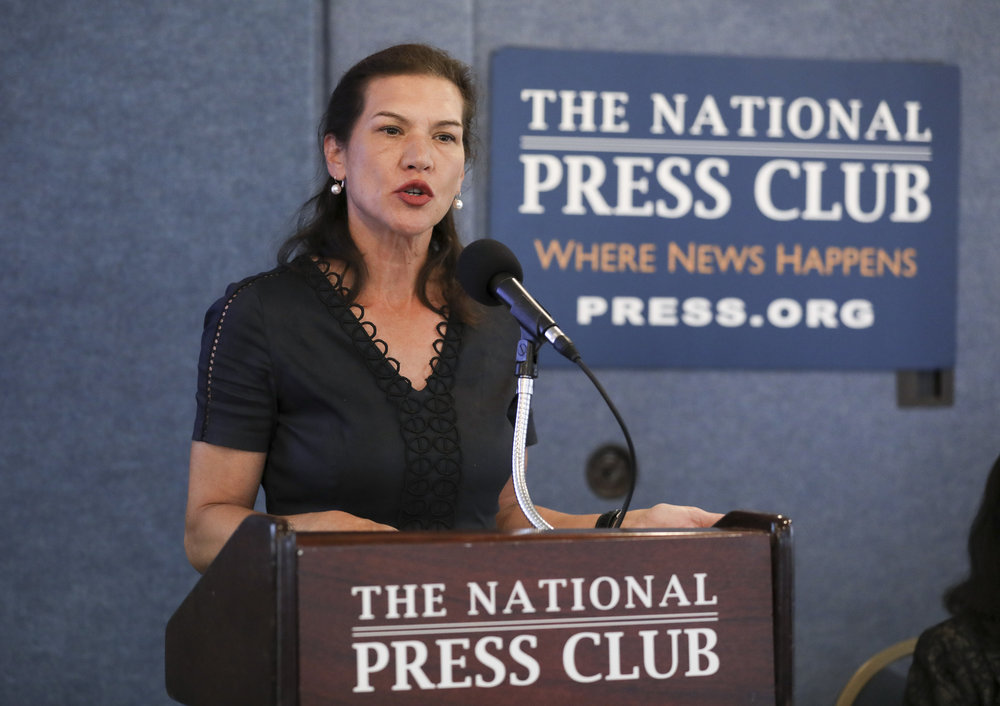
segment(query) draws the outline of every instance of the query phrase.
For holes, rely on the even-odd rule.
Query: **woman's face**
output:
[[[325,137],[324,148],[329,172],[335,179],[347,179],[345,191],[351,232],[354,237],[372,236],[380,239],[428,237],[433,227],[444,217],[461,188],[464,173],[465,157],[462,139],[463,99],[457,86],[443,78],[426,75],[375,77],[367,86],[363,108],[346,145],[339,144],[332,136]]]

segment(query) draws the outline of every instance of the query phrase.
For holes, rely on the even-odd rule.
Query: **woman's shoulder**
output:
[[[301,296],[302,293],[312,291],[308,285],[311,280],[324,280],[325,277],[311,261],[299,259],[287,264],[281,264],[271,269],[247,276],[240,280],[231,283],[226,287],[225,292],[216,303],[231,301],[246,293],[252,293],[254,298],[265,304],[273,303],[281,305],[282,301],[289,297]]]
[[[918,653],[926,655],[947,655],[952,656],[982,651],[1000,652],[1000,643],[997,639],[995,631],[969,617],[960,616],[950,618],[928,628],[920,635],[916,649]]]
[[[279,292],[289,287],[298,277],[294,275],[289,265],[280,265],[271,269],[246,276],[239,280],[232,282],[226,286],[223,298],[230,298],[248,290],[271,292]]]
[[[961,623],[954,618],[949,618],[924,630],[919,637],[918,645],[927,651],[944,646],[952,646],[957,642],[965,641],[964,635],[966,631]]]
[[[287,312],[308,289],[305,285],[303,277],[289,265],[281,265],[274,268],[244,277],[227,285],[222,295],[216,298],[206,312],[206,325],[215,319],[253,317],[266,312]]]
[[[905,703],[909,705],[938,704],[995,703],[997,683],[1000,678],[1000,652],[996,643],[973,622],[961,617],[953,617],[924,630],[919,637],[908,677]]]

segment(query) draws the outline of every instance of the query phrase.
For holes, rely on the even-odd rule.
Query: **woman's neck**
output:
[[[397,307],[405,307],[420,304],[420,298],[417,291],[417,283],[420,271],[426,262],[430,238],[429,232],[426,236],[409,237],[397,236],[354,238],[368,272],[362,297],[370,304]]]

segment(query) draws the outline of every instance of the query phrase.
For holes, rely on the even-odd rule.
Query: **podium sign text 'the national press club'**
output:
[[[522,262],[525,285],[576,343],[587,363],[599,366],[806,369],[934,369],[954,366],[955,340],[959,94],[959,69],[941,64],[733,58],[507,48],[494,53],[491,69],[490,236],[508,244]]]

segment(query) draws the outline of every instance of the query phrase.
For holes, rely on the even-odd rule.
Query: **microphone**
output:
[[[572,341],[557,325],[552,317],[527,291],[522,284],[523,272],[521,265],[512,251],[501,242],[491,239],[481,239],[472,242],[462,250],[457,263],[457,278],[470,297],[483,304],[490,306],[505,304],[525,332],[539,340],[544,337],[565,357],[575,363],[581,359]]]

